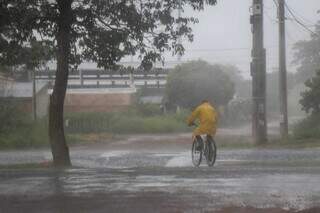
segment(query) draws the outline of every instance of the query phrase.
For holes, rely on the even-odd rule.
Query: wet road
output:
[[[320,207],[320,149],[309,149],[297,150],[283,149],[279,150],[263,149],[219,150],[217,162],[214,168],[207,168],[204,163],[200,168],[194,168],[191,163],[188,136],[184,135],[171,135],[167,136],[137,136],[124,140],[91,146],[79,146],[71,148],[71,154],[74,168],[63,170],[36,169],[14,170],[0,170],[0,212],[211,212],[233,206],[234,210],[222,210],[222,212],[239,212],[239,208],[252,207],[261,209],[267,212],[282,212]],[[37,151],[0,152],[0,163],[39,162],[52,158],[47,150]]]

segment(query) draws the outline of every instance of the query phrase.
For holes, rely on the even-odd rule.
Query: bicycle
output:
[[[214,140],[211,135],[207,135],[203,138],[202,136],[196,137],[194,137],[194,141],[193,141],[191,153],[192,155],[192,161],[194,165],[194,166],[199,167],[201,163],[203,154],[205,156],[206,160],[208,166],[211,167],[215,164],[217,152],[217,149],[216,144]]]

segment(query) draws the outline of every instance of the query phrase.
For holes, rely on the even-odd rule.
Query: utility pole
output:
[[[282,139],[286,140],[288,137],[288,120],[287,99],[287,80],[286,59],[286,47],[285,26],[285,0],[278,0],[279,5],[278,6],[279,31],[279,87],[280,119],[280,134]]]
[[[252,25],[253,40],[252,55],[251,69],[252,83],[253,108],[252,121],[252,131],[255,144],[262,144],[267,142],[267,131],[266,108],[266,51],[264,47],[263,22],[263,0],[253,0],[252,10],[252,14],[250,18],[250,21]]]
[[[181,0],[177,0],[179,1],[178,4],[179,2],[178,14],[178,18],[181,18],[182,7],[182,3]],[[181,45],[182,43],[182,39],[180,35],[178,39],[178,44]],[[177,59],[180,64],[181,61],[181,56],[182,55],[178,54],[178,58]],[[180,31],[181,25],[180,23],[178,27],[179,29]]]

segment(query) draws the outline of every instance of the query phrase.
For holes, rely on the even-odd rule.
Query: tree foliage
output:
[[[315,71],[319,68],[320,64],[320,56],[319,58],[320,52],[320,23],[319,21],[315,28],[315,33],[317,34],[311,34],[311,39],[297,42],[294,47],[295,53],[293,62],[299,66],[297,70],[297,79],[302,83],[304,82],[315,75]]]
[[[184,37],[191,41],[193,40],[192,30],[189,24],[198,22],[197,18],[189,17],[175,17],[174,13],[180,6],[179,1],[163,0],[148,1],[100,0],[72,0],[71,3],[71,51],[69,64],[77,66],[83,61],[89,61],[96,62],[100,68],[114,67],[125,55],[137,55],[141,58],[143,67],[149,69],[156,60],[163,60],[162,53],[169,50],[176,54],[183,54],[184,50],[183,46],[178,42],[178,38]],[[56,1],[44,0],[5,0],[1,2],[0,35],[1,59],[5,59],[12,63],[16,63],[26,55],[21,47],[25,46],[26,42],[33,40],[40,40],[48,45],[53,49],[57,49],[57,43],[56,38],[58,29],[59,7]],[[205,4],[215,4],[216,0],[181,0],[181,6],[184,7],[188,5],[197,10],[202,10]]]
[[[44,39],[38,39],[36,35],[34,34],[33,29],[30,25],[30,19],[35,19],[35,14],[33,14],[33,10],[27,8],[27,4],[22,0],[19,4],[14,1],[2,1],[0,5],[0,65],[10,66],[25,65],[28,69],[32,69],[40,66],[44,64],[48,61],[52,59],[53,55],[52,46],[50,40]]]
[[[279,72],[277,71],[273,71],[275,72],[267,73],[266,79],[267,77],[267,110],[272,113],[278,113],[280,108],[279,89]],[[287,75],[287,90],[290,94],[290,92],[295,86],[296,82],[295,78],[295,74],[288,72]]]
[[[213,5],[217,0],[182,0],[178,1],[166,0],[143,0],[139,1],[127,0],[2,0],[0,4],[0,48],[0,62],[10,60],[14,62],[19,61],[19,54],[23,48],[29,45],[32,40],[44,42],[54,51],[57,64],[55,83],[50,101],[49,120],[49,133],[53,156],[54,164],[58,166],[70,165],[69,152],[65,140],[63,124],[63,105],[67,87],[69,67],[77,67],[81,62],[86,61],[96,62],[99,67],[114,68],[123,57],[129,55],[135,55],[140,57],[142,67],[147,70],[151,68],[154,61],[164,61],[162,56],[165,51],[171,51],[175,54],[183,54],[184,48],[179,42],[179,38],[186,38],[190,41],[194,40],[190,24],[199,22],[194,17],[176,17],[175,12],[179,8],[189,6],[195,10],[202,10],[206,4]],[[12,54],[12,50],[17,51]]]
[[[316,76],[310,79],[305,82],[305,86],[309,89],[308,90],[302,93],[302,100],[301,98],[300,103],[302,106],[302,110],[303,110],[308,113],[311,111],[314,114],[319,114],[320,112],[320,71],[319,69],[316,73]]]
[[[234,84],[231,80],[229,76],[224,72],[224,66],[218,65],[211,65],[206,62],[202,61],[192,61],[178,66],[172,71],[170,73],[168,77],[166,92],[167,98],[170,105],[176,105],[181,106],[187,108],[191,108],[199,104],[202,100],[206,99],[215,104],[216,106],[225,105],[231,100],[234,94]]]

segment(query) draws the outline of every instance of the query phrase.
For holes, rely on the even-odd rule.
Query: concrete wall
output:
[[[37,117],[40,118],[44,117],[49,114],[48,113],[49,101],[48,86],[46,85],[41,88],[41,90],[36,94],[37,108]],[[32,97],[14,97],[10,96],[8,97],[0,98],[0,101],[8,101],[16,105],[21,112],[30,113],[30,115],[33,111]]]
[[[0,75],[0,97],[5,97],[9,91],[13,87],[14,81],[13,79],[4,77]]]
[[[47,92],[47,87],[44,88],[38,92],[36,98],[37,106],[37,118],[41,118],[46,116],[47,114],[48,116],[49,102],[49,96]],[[21,111],[32,114],[33,110],[32,98],[28,97],[26,98],[10,98],[18,107]]]
[[[68,112],[107,112],[120,111],[125,109],[133,103],[134,99],[134,93],[93,93],[95,92],[87,93],[70,93],[70,92],[66,94],[65,103],[65,111]]]
[[[37,110],[37,117],[39,117],[40,118],[45,116],[48,115],[49,105],[49,98],[48,89],[48,85],[45,85],[37,94],[36,100]],[[32,99],[31,102],[32,104]]]

